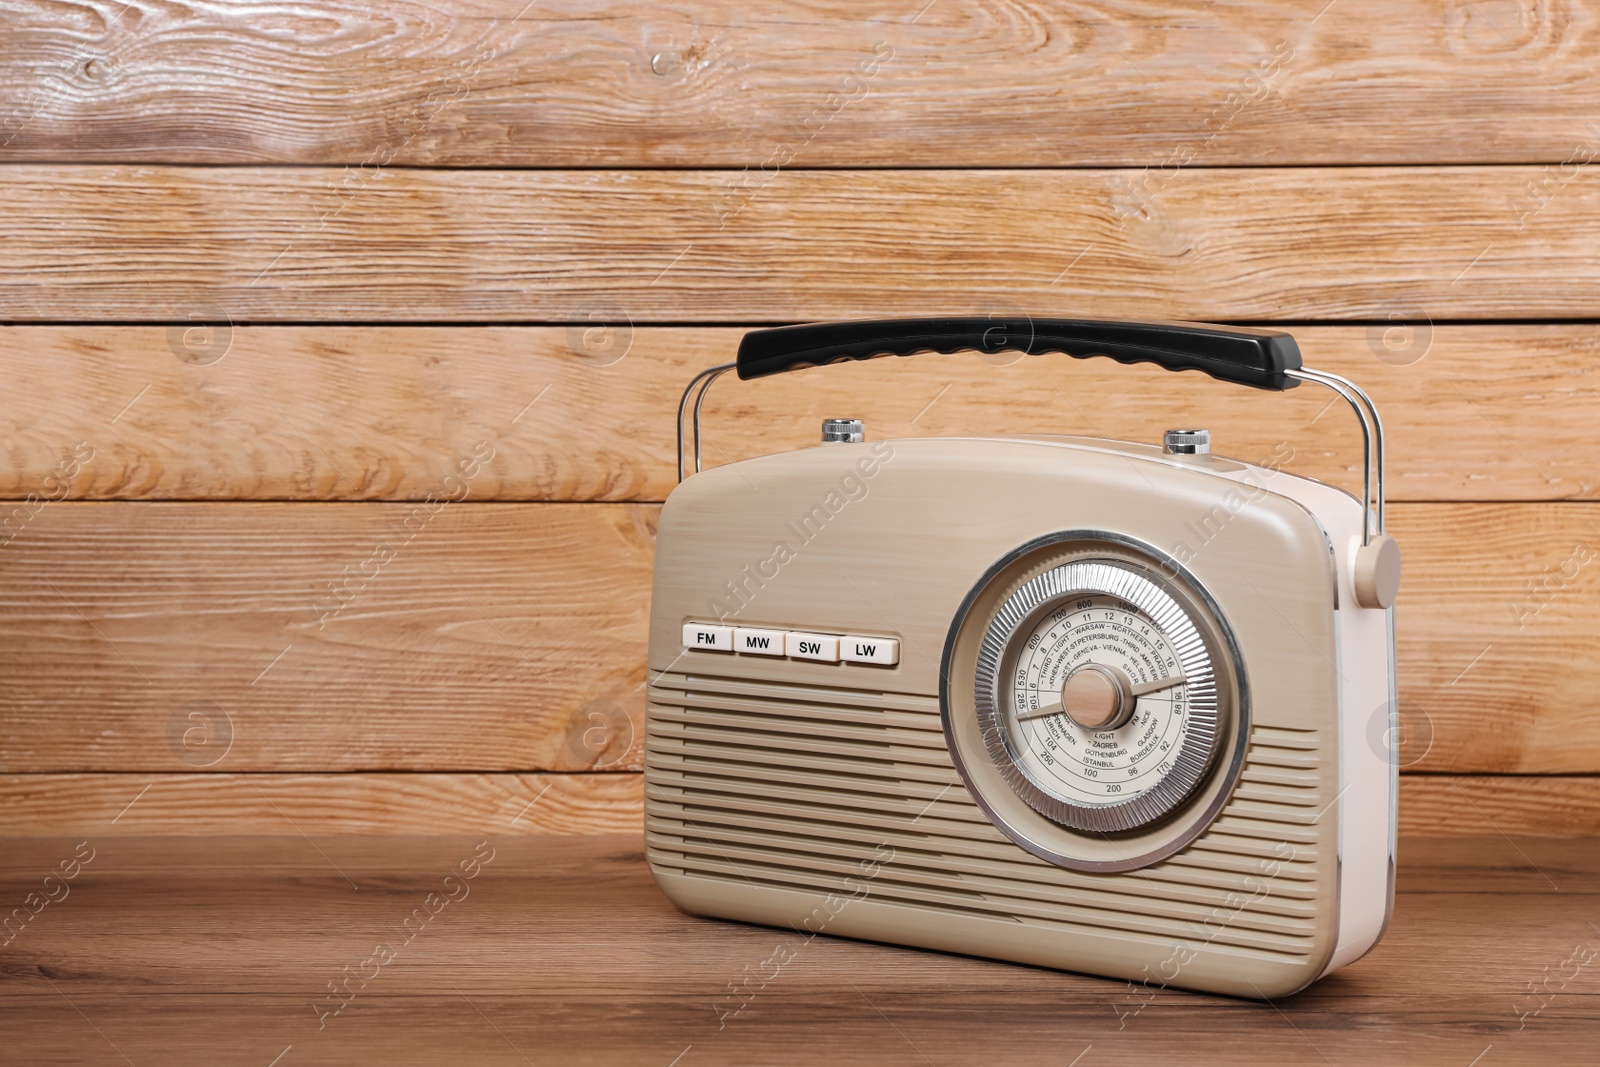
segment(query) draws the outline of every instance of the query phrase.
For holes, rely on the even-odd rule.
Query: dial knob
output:
[[[1134,702],[1131,691],[1132,683],[1124,672],[1115,666],[1090,662],[1076,667],[1066,676],[1061,688],[1061,703],[1066,715],[1078,726],[1088,730],[1114,730],[1125,724],[1132,717]]]

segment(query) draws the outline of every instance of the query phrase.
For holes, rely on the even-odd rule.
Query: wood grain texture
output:
[[[327,835],[396,836],[445,833],[470,835],[583,834],[638,830],[643,820],[642,773],[541,773],[126,773],[0,774],[0,807],[8,836],[92,836]],[[1493,776],[1404,774],[1401,779],[1399,822],[1404,835],[1600,838],[1600,776]]]
[[[650,881],[638,832],[593,836],[292,837],[92,838],[67,895],[37,913],[0,952],[8,1052],[26,1064],[287,1062],[366,1064],[378,1062],[712,1064],[780,1063],[991,1064],[1049,1064],[1109,1062],[1406,1064],[1460,1067],[1488,1050],[1494,1064],[1590,1063],[1600,1018],[1593,958],[1600,875],[1592,846],[1503,837],[1403,841],[1393,925],[1369,956],[1292,998],[1266,1005],[928,952],[696,918],[676,911]],[[23,901],[82,839],[69,837],[7,840],[0,899]],[[412,916],[455,870],[448,889],[454,899],[424,923]],[[385,964],[368,963],[379,944],[394,951]]]
[[[571,770],[640,766],[649,579],[656,508],[646,504],[145,504],[114,502],[45,505],[0,552],[0,770]],[[1407,561],[1397,613],[1403,766],[1433,772],[1590,773],[1600,771],[1600,723],[1588,710],[1600,683],[1600,520],[1590,504],[1396,505],[1390,523]]]
[[[0,52],[0,96],[10,108],[0,132],[9,159],[133,161],[535,166],[839,166],[1160,165],[1182,158],[1209,165],[1562,161],[1594,136],[1598,10],[1592,1],[1401,0],[1373,18],[1366,5],[1274,2],[1243,6],[1110,0],[1090,6],[985,0],[900,0],[868,12],[840,0],[752,9],[733,0],[654,4],[515,1],[369,4],[330,0],[246,15],[196,2],[132,8],[107,0],[60,4],[29,0],[11,4]]]
[[[470,483],[470,500],[663,500],[674,484],[674,421],[678,395],[695,372],[733,356],[743,330],[633,326],[624,321],[563,327],[0,327],[0,393],[11,399],[0,416],[0,498],[167,499],[417,500],[435,491],[476,444],[486,441],[496,453]],[[1360,481],[1360,444],[1355,419],[1325,391],[1311,386],[1277,396],[1156,369],[1053,356],[998,366],[972,354],[869,362],[745,383],[724,380],[706,402],[707,465],[811,444],[820,418],[848,412],[865,418],[873,438],[984,433],[1065,433],[1153,441],[1170,425],[1212,425],[1216,451],[1248,460],[1276,459],[1288,469],[1354,489]],[[1600,334],[1591,326],[1467,326],[1383,323],[1369,327],[1295,327],[1307,364],[1352,377],[1374,394],[1387,425],[1391,501],[1593,499],[1600,494],[1600,468],[1587,449],[1572,447],[1600,423]],[[60,469],[81,442],[94,453],[70,479]],[[216,361],[198,364],[179,358],[193,352]]]
[[[0,713],[0,767],[30,770],[63,758],[80,769],[586,769],[641,765],[646,616],[655,508],[623,505],[443,505],[181,505],[59,504],[46,508],[0,552],[6,706]]]
[[[1392,509],[1391,531],[1407,552],[1397,617],[1402,724],[1415,743],[1401,761],[1420,770],[1475,770],[1508,773],[1580,772],[1595,769],[1593,753],[1600,753],[1600,718],[1591,713],[1592,695],[1600,686],[1600,516],[1582,505],[1518,506],[1478,509],[1460,504]],[[1449,549],[1427,549],[1444,539]]]
[[[446,171],[387,168],[349,179],[327,168],[200,168],[18,165],[2,169],[0,321],[188,321],[195,315],[228,322],[562,322],[765,322],[957,312],[1212,320],[1538,319],[1591,316],[1600,296],[1600,183],[1576,180],[1533,205],[1517,206],[1537,167],[1181,169],[1169,175],[1130,171],[794,171],[730,194],[728,174],[714,171]]]
[[[656,507],[672,486],[672,408],[687,377],[733,351],[741,323],[951,312],[1349,324],[1296,328],[1311,362],[1369,385],[1391,430],[1391,524],[1407,555],[1398,626],[1404,766],[1403,826],[1436,832],[1549,835],[1600,835],[1600,585],[1600,477],[1590,453],[1600,341],[1592,323],[1599,298],[1600,0],[1406,0],[1393,4],[1026,4],[1011,0],[908,0],[868,12],[831,0],[757,10],[726,0],[672,4],[334,0],[250,11],[197,3],[17,0],[0,39],[0,386],[0,638],[0,772],[0,820],[33,833],[263,833],[302,842],[337,834],[633,832],[639,781],[640,766],[644,633]],[[810,442],[821,415],[862,414],[876,436],[1044,431],[1149,439],[1170,423],[1210,423],[1221,451],[1249,460],[1293,449],[1292,469],[1349,487],[1357,476],[1354,427],[1312,389],[1276,398],[1107,362],[991,365],[969,356],[883,362],[716,390],[708,410],[712,464]],[[1427,993],[1458,960],[1398,978],[1410,1001],[1359,986],[1335,1011],[1297,1013],[1281,1036],[1359,1060],[1493,1057],[1569,1060],[1592,1054],[1596,1009],[1564,993],[1528,1032],[1504,1033],[1491,1006],[1560,954],[1441,1001]],[[103,1010],[134,1035],[135,1061],[167,1058],[162,1025],[201,1012],[194,1047],[247,1036],[269,1062],[283,989],[261,1017],[209,987],[151,986],[150,1007],[128,1009],[88,952],[20,970],[0,951],[0,992],[45,1024],[24,1059],[81,1060],[68,1030]],[[957,1059],[963,1008],[931,988],[879,1009],[863,989],[822,988],[753,1042],[699,1054],[749,1060],[778,1042],[815,1054],[819,1029],[842,1057],[905,1025]],[[521,1044],[549,1052],[518,996],[577,1017],[607,991],[482,988],[465,978],[439,1032],[488,1061]],[[322,1058],[370,1060],[415,1052],[399,1022],[451,993],[399,982]],[[1260,1017],[1183,1011],[1143,1058],[1190,1055],[1197,1035],[1260,1051]],[[615,1028],[590,1046],[575,1023],[555,1043],[600,1059],[673,1058]],[[1026,1055],[1063,1052],[1048,996],[1023,992]],[[1433,944],[1505,907],[1428,900]],[[582,849],[548,876],[604,890],[609,852]],[[659,975],[656,1035],[689,1032],[685,993]],[[1515,900],[1540,923],[1516,944],[1554,944],[1563,914]],[[1429,876],[1504,877],[1453,858]]]
[[[1594,777],[1545,775],[1467,777],[1437,774],[1403,774],[1401,780],[1399,817],[1403,832],[1417,835],[1466,836],[1495,834],[1582,838],[1600,837],[1600,780]]]
[[[526,774],[494,773],[234,774],[167,773],[163,774],[56,774],[0,775],[0,804],[7,834],[30,836],[89,834],[94,836],[251,834],[258,835],[555,834],[633,832],[642,825],[642,775],[636,773]]]

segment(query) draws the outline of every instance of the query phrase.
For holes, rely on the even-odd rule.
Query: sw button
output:
[[[839,638],[840,650],[840,659],[847,662],[893,665],[898,662],[898,640],[881,638],[846,635]]]
[[[838,662],[840,640],[837,636],[799,632],[787,632],[785,646],[787,655],[794,658],[831,662]]]

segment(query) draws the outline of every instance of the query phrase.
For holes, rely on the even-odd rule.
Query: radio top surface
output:
[[[1170,582],[1186,571],[1208,591],[1229,620],[1264,615],[1262,633],[1251,634],[1253,658],[1280,659],[1331,646],[1336,584],[1328,537],[1317,518],[1285,491],[1292,485],[1316,487],[1328,504],[1359,524],[1361,504],[1343,492],[1276,469],[1208,455],[1169,455],[1158,446],[1075,437],[920,438],[820,445],[707,470],[677,488],[662,510],[649,668],[936,695],[945,640],[963,600],[990,568],[1025,544],[1077,530],[1085,543],[1112,535],[1127,564]],[[773,643],[791,632],[890,639],[899,645],[896,663],[765,656],[684,641],[687,624],[766,631]],[[1170,642],[1174,634],[1132,634],[1122,656],[1156,655],[1151,641]],[[1155,681],[1144,664],[1118,663],[1135,686]],[[1039,632],[1041,640],[1066,633],[1059,619]],[[1139,698],[1142,703],[1175,698],[1164,690]],[[1049,683],[1036,674],[1029,686]]]

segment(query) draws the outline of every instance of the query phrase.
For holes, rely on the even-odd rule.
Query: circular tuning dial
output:
[[[1121,560],[1085,559],[1056,566],[1022,584],[995,613],[980,647],[975,697],[986,748],[1012,788],[1038,812],[1069,828],[1102,831],[1131,830],[1161,819],[1191,796],[1204,778],[1218,747],[1219,713],[1215,669],[1202,618],[1161,575]]]

